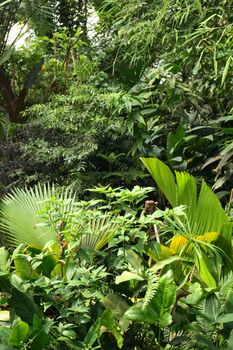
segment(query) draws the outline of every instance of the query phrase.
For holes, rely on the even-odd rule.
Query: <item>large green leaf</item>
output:
[[[212,294],[208,296],[207,296],[205,300],[205,315],[212,321],[210,322],[215,322],[220,313],[221,309],[219,308],[221,307],[219,299],[216,294]]]
[[[141,281],[144,279],[141,276],[133,272],[128,271],[124,271],[122,274],[116,277],[116,282],[114,283],[119,284],[123,282],[133,280],[137,280]]]
[[[215,232],[219,233],[223,230],[223,226],[228,223],[228,218],[224,211],[218,198],[203,180],[199,196],[197,197],[197,184],[195,178],[184,172],[176,172],[176,176],[174,176],[168,167],[161,161],[155,158],[140,158],[149,171],[159,187],[162,191],[167,199],[173,207],[181,205],[187,205],[187,213],[189,224],[189,230],[192,232],[186,232],[195,236],[201,235],[207,232]],[[228,226],[231,234],[232,232],[232,227]],[[228,243],[228,250],[230,247]]]
[[[129,306],[125,300],[120,296],[116,294],[112,293],[110,293],[101,300],[102,304],[106,307],[104,308],[111,310],[114,316],[117,318],[121,317],[124,313],[129,307]]]
[[[152,271],[157,271],[161,270],[167,265],[171,264],[176,261],[180,261],[182,260],[181,257],[177,256],[172,256],[170,257],[165,260],[158,261],[154,266],[149,269]]]
[[[101,326],[104,326],[106,330],[112,333],[116,340],[118,348],[120,348],[121,349],[123,345],[123,338],[120,331],[119,327],[117,325],[112,312],[110,311],[112,310],[105,310],[102,315],[101,318]]]
[[[216,280],[215,279],[210,271],[209,272],[208,266],[203,256],[198,253],[194,255],[194,258],[195,264],[201,278],[207,286],[207,287],[212,288],[216,288],[217,286]]]
[[[171,319],[171,311],[175,303],[176,299],[176,287],[174,282],[173,275],[171,270],[170,270],[158,280],[156,289],[153,297],[144,309],[143,306],[143,300],[130,308],[125,312],[124,316],[128,319],[135,321],[148,323],[153,324],[159,322],[160,327],[166,327],[170,323]]]
[[[182,172],[176,172],[175,175],[176,175],[177,189],[176,187],[177,193],[177,198],[176,205],[185,205],[187,208],[187,215],[189,219],[191,228],[195,223],[195,214],[197,203],[197,193],[196,182],[194,178],[190,175],[186,173]]]
[[[174,177],[171,171],[168,166],[167,166],[157,158],[140,158],[143,163],[149,171],[152,176],[156,182],[158,186],[164,194],[173,207],[177,205],[176,194],[176,185]]]
[[[27,336],[29,331],[29,327],[27,323],[23,321],[19,320],[13,327],[8,341],[8,344],[14,346],[21,346],[23,341],[25,340]]]
[[[218,198],[203,180],[200,191],[199,196],[197,194],[197,184],[194,177],[184,172],[176,172],[175,177],[171,172],[160,160],[153,158],[142,158],[143,162],[150,172],[158,185],[172,206],[186,205],[187,220],[181,217],[186,231],[184,234],[187,241],[193,238],[197,239],[194,245],[194,261],[200,276],[204,283],[210,288],[217,288],[217,282],[213,274],[209,268],[209,263],[205,258],[202,251],[206,252],[207,246],[204,249],[204,245],[200,246],[200,236],[211,234],[216,234],[217,238],[214,243],[207,245],[216,253],[216,246],[219,247],[218,252],[223,252],[222,257],[223,261],[228,263],[224,266],[232,266],[232,223],[229,223],[228,218]]]
[[[195,222],[192,228],[194,233],[203,234],[207,232],[215,232],[220,233],[223,227],[228,221],[227,215],[225,213],[218,198],[203,180],[202,183],[201,189],[198,200],[197,207],[195,215]]]
[[[92,325],[88,331],[86,336],[84,340],[85,345],[89,348],[90,347],[94,344],[97,339],[99,335],[100,329],[100,319],[98,318]]]
[[[11,302],[16,314],[17,315],[25,322],[32,326],[33,323],[33,319],[34,315],[39,313],[37,305],[34,302],[31,298],[22,292],[15,288],[13,288],[11,292],[12,297]]]
[[[217,323],[232,323],[233,321],[233,313],[229,313],[231,314],[222,314],[217,317],[216,322]]]

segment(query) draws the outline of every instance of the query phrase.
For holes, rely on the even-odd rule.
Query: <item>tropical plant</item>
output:
[[[39,254],[30,260],[30,254],[27,254],[19,248],[14,251],[10,260],[8,252],[1,247],[1,262],[4,263],[3,255],[8,267],[7,269],[1,264],[1,302],[10,306],[10,310],[0,312],[1,325],[0,330],[1,345],[15,346],[13,348],[38,349],[46,348],[53,349],[55,345],[57,349],[70,349],[74,347],[81,349],[86,349],[92,346],[96,341],[99,336],[100,330],[100,326],[103,325],[120,339],[120,335],[114,327],[114,321],[109,314],[98,309],[98,300],[100,300],[106,287],[105,280],[107,275],[103,266],[97,268],[85,266],[84,261],[81,265],[77,264],[79,260],[71,260],[67,266],[63,277],[55,277],[45,276],[40,268],[41,264],[45,263]],[[9,270],[12,263],[14,266],[14,271]],[[96,317],[91,313],[95,310],[97,311]],[[9,295],[3,298],[3,292]],[[73,288],[78,285],[80,288]],[[66,263],[69,260],[67,256]]]
[[[16,223],[24,222],[23,216],[34,219],[33,209],[39,210],[36,223],[40,228],[53,228],[57,242],[56,249],[48,234],[48,240],[44,247],[25,242],[16,248],[11,255],[2,247],[0,251],[0,319],[1,323],[0,332],[1,345],[25,348],[89,349],[100,347],[107,350],[110,346],[117,349],[127,349],[137,347],[144,350],[165,347],[199,349],[229,346],[231,339],[232,310],[230,301],[232,296],[232,272],[223,253],[217,249],[218,241],[212,241],[212,234],[199,234],[194,238],[187,234],[184,229],[188,219],[187,203],[171,209],[162,210],[155,207],[149,214],[143,206],[152,188],[135,187],[131,190],[120,188],[114,189],[109,186],[96,188],[91,191],[101,198],[89,201],[77,201],[67,189],[66,196],[47,186],[43,187],[38,186],[33,190],[17,190],[5,200],[9,206],[21,208],[13,225],[7,227],[17,231],[16,238],[20,242],[20,235]],[[164,164],[156,161],[156,166],[162,168],[164,173]],[[170,246],[160,243],[171,239]],[[195,257],[199,257],[200,267]],[[179,186],[177,181],[176,192]]]
[[[176,172],[174,177],[171,171],[164,163],[157,159],[153,158],[141,158],[142,161],[149,171],[166,198],[173,207],[184,204],[187,208],[186,215],[179,217],[179,221],[177,221],[177,234],[172,239],[170,245],[170,254],[185,254],[187,255],[194,254],[194,261],[197,269],[204,282],[210,287],[216,287],[217,283],[209,269],[205,255],[210,253],[209,249],[215,251],[216,257],[220,254],[222,259],[226,259],[232,268],[232,261],[228,253],[232,251],[232,224],[229,220],[216,195],[211,190],[203,179],[199,195],[197,193],[197,184],[195,180],[191,175],[184,173]]]
[[[15,246],[19,244],[34,245],[38,246],[39,248],[43,248],[48,241],[57,241],[57,231],[60,229],[56,225],[71,208],[74,200],[74,194],[69,189],[63,190],[59,195],[55,188],[55,187],[48,184],[42,185],[38,184],[34,189],[16,189],[6,196],[3,200],[1,206],[1,226],[2,234],[6,235],[9,242]],[[59,215],[57,211],[57,219],[47,225],[43,219],[43,215],[42,214],[48,204],[48,201],[54,199],[54,205],[62,201],[62,205],[59,206]],[[57,203],[55,200],[57,197]]]

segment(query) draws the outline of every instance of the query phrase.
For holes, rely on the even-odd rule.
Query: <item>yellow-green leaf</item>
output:
[[[232,60],[232,56],[229,56],[227,60],[223,71],[221,85],[223,85],[226,79],[230,65],[230,64]]]

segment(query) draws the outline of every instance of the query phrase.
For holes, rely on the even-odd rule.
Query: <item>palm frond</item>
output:
[[[71,199],[62,207],[64,212],[68,211],[74,196],[72,193],[67,190],[63,191],[60,195],[57,194],[54,186],[47,184],[43,185],[39,184],[32,189],[16,189],[4,197],[1,206],[0,215],[1,213],[1,221],[0,226],[2,233],[6,235],[9,241],[13,246],[22,243],[27,245],[32,244],[42,247],[50,240],[56,240],[56,228],[50,223],[40,214],[43,210],[49,199],[56,197],[59,199]]]
[[[173,207],[181,205],[187,205],[187,214],[190,232],[186,232],[195,236],[202,235],[208,232],[217,232],[218,234],[222,231],[224,226],[228,223],[228,218],[222,207],[218,198],[203,180],[199,195],[197,198],[197,184],[194,177],[184,172],[176,172],[176,176],[174,176],[168,167],[161,161],[155,158],[140,158],[149,171],[159,187],[167,199]],[[232,232],[232,226],[228,229]]]
[[[197,208],[195,214],[195,221],[193,227],[193,232],[197,233],[201,235],[207,232],[215,232],[220,233],[221,230],[224,224],[228,223],[228,219],[226,214],[224,211],[218,198],[203,180],[197,204]]]
[[[141,158],[141,160],[152,176],[160,189],[164,194],[173,207],[177,206],[176,189],[176,185],[175,181],[174,176],[171,171],[164,163],[159,160],[155,158]]]
[[[89,224],[88,231],[87,229],[88,232],[84,234],[81,238],[80,247],[83,248],[88,248],[94,250],[99,250],[105,246],[108,242],[110,238],[110,237],[114,235],[114,232],[117,226],[112,220],[112,217],[107,214],[105,214],[98,217],[92,219]]]

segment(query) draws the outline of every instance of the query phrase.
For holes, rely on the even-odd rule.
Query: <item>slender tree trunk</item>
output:
[[[11,85],[10,80],[7,75],[4,69],[0,69],[0,85],[2,92],[3,102],[3,106],[8,114],[9,114],[9,119],[11,122],[18,123],[19,121],[19,119],[16,110],[16,105],[15,96],[12,89]]]
[[[15,94],[14,94],[9,77],[7,75],[4,69],[0,68],[0,87],[2,92],[3,102],[3,106],[7,113],[8,113],[10,122],[17,123],[23,123],[23,119],[20,114],[21,114],[21,112],[25,110],[25,100],[28,92],[28,88],[27,87],[23,87],[18,96],[17,98]]]

